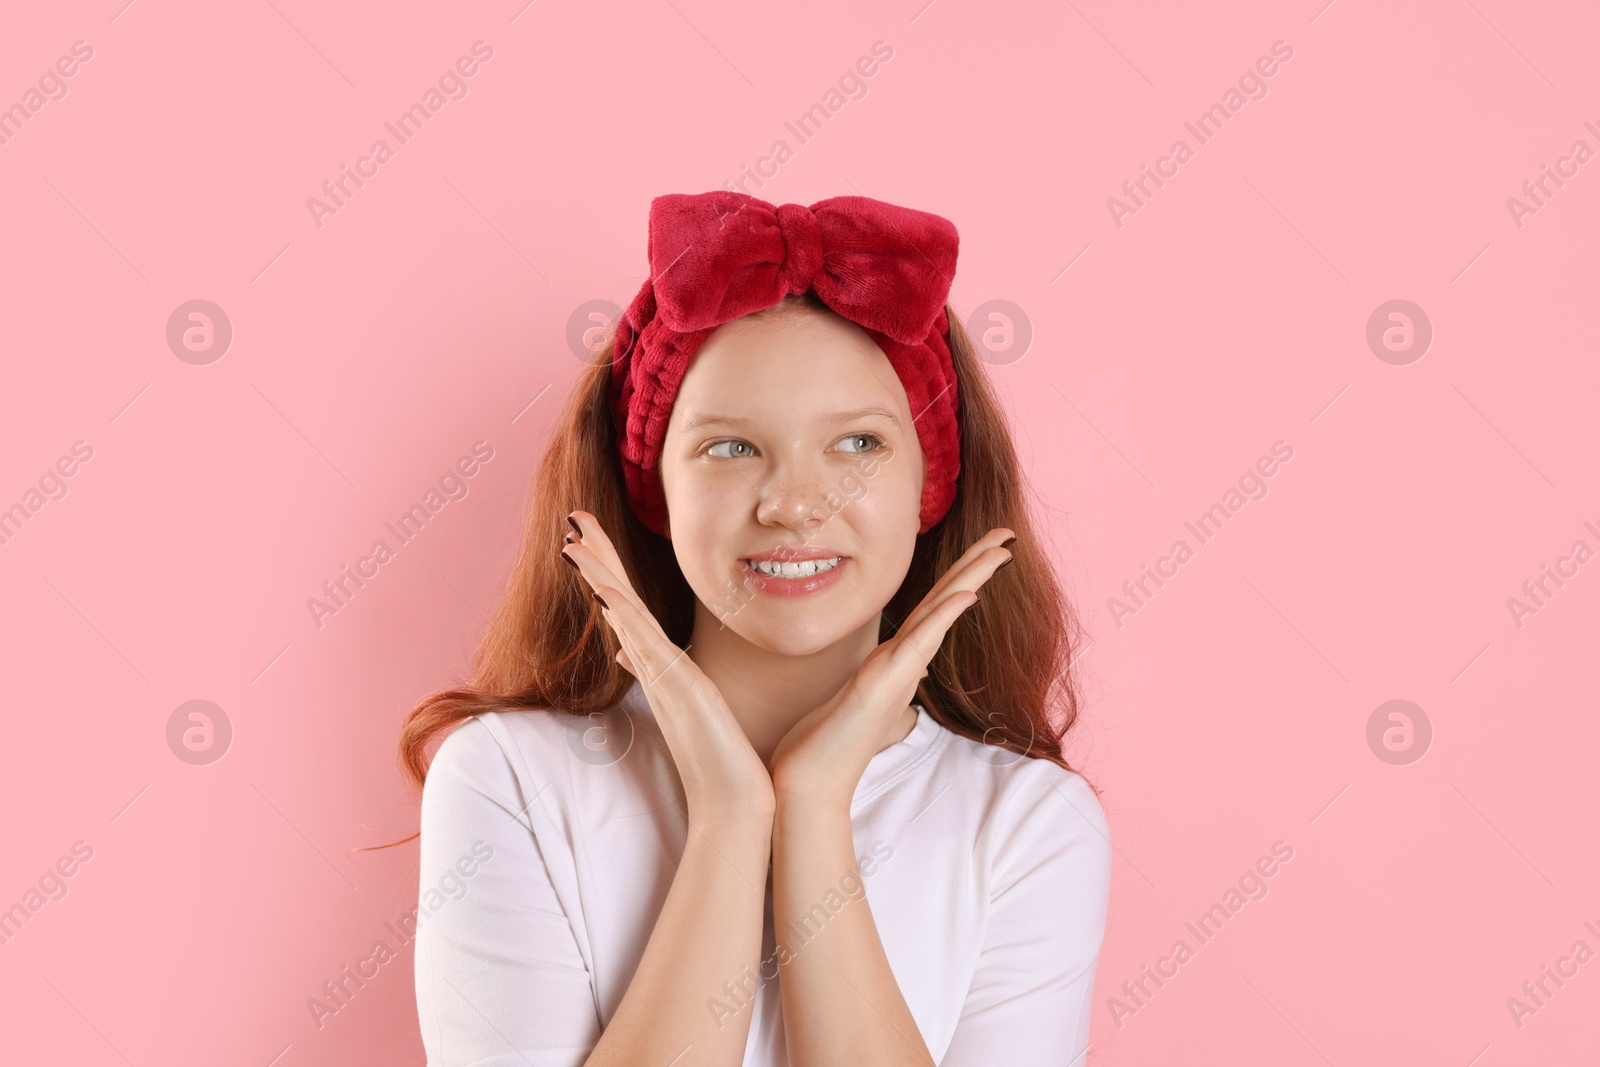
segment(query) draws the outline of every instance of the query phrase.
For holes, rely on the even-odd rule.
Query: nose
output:
[[[831,518],[831,512],[827,505],[827,492],[813,472],[796,469],[791,463],[774,472],[767,485],[761,487],[761,497],[757,507],[757,519],[764,525],[786,527],[804,535],[813,533]]]

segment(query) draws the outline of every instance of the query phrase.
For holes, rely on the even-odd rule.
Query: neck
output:
[[[720,622],[704,605],[697,602],[695,623],[687,655],[718,688],[757,754],[769,767],[772,752],[797,721],[826,702],[850,681],[878,642],[878,616],[874,616],[865,626],[820,650],[804,655],[783,654],[751,643]],[[915,725],[918,713],[908,705],[886,732],[878,751],[904,739]]]

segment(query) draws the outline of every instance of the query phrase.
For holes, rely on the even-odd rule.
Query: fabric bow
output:
[[[786,295],[814,288],[819,298],[840,315],[906,345],[924,341],[947,298],[957,259],[958,235],[953,224],[941,216],[860,196],[837,196],[809,205],[785,204],[780,207],[740,193],[716,191],[702,194],[668,194],[653,200],[649,222],[648,251],[658,317],[674,331],[690,334],[778,304]]]

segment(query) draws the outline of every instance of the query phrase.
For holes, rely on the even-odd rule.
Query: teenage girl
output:
[[[737,192],[659,196],[650,210],[649,278],[576,388],[539,470],[510,584],[483,639],[470,686],[432,695],[406,719],[401,752],[421,797],[421,883],[427,895],[453,870],[458,896],[424,901],[414,968],[422,1038],[430,1066],[601,1065],[1065,1067],[1082,1063],[1109,891],[1110,841],[1098,795],[1060,754],[1079,705],[1070,665],[1079,628],[1028,518],[1024,481],[1001,409],[947,297],[958,249],[955,227],[939,216],[853,195],[778,207]]]

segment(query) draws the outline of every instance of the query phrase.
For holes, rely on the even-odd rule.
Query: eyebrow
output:
[[[880,406],[874,405],[856,409],[833,413],[824,417],[826,421],[835,424],[851,422],[867,418],[878,418],[886,420],[898,427],[901,421],[895,414]],[[754,420],[744,417],[715,414],[694,415],[684,423],[683,429],[688,432],[716,425],[740,428],[747,428],[753,425]]]

